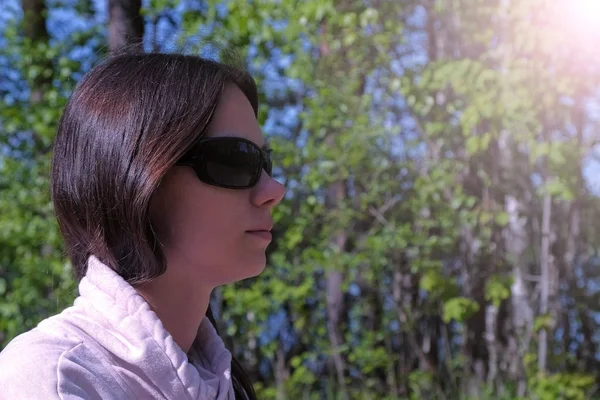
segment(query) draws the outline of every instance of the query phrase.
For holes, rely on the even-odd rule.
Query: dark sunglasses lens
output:
[[[261,170],[261,153],[259,149],[248,142],[232,139],[218,141],[206,142],[203,147],[203,151],[205,163],[205,172],[209,179],[218,184],[233,187],[248,187],[254,183]]]

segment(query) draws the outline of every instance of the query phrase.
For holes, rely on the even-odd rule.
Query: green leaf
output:
[[[466,143],[466,147],[469,154],[474,154],[478,152],[481,148],[481,142],[479,137],[475,136],[471,136],[467,139]]]
[[[536,318],[534,322],[534,332],[538,332],[542,329],[550,329],[553,323],[553,318],[549,315],[541,315],[537,317]]]
[[[463,297],[458,297],[447,300],[444,304],[443,307],[443,318],[444,322],[448,323],[453,320],[459,322],[463,322],[469,318],[474,314],[480,309],[479,305],[474,301],[470,299]]]
[[[485,301],[491,301],[495,307],[499,307],[502,301],[508,299],[510,296],[510,285],[512,284],[512,280],[505,277],[494,276],[486,283],[485,292]]]
[[[507,225],[509,221],[509,217],[508,213],[504,212],[500,212],[495,215],[495,220],[496,224],[502,227],[506,226]]]

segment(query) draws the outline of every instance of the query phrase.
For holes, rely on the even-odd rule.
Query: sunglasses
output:
[[[272,173],[272,158],[270,149],[262,149],[250,140],[238,137],[213,137],[200,139],[196,144],[177,164],[193,168],[199,180],[209,185],[232,189],[248,189],[254,187],[258,182],[264,169],[270,177]]]

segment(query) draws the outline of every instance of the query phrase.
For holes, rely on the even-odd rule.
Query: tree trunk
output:
[[[44,0],[21,0],[21,6],[23,9],[23,29],[27,38],[34,44],[48,46],[50,42],[50,37],[46,28],[46,15],[49,13]],[[53,68],[51,59],[46,58],[44,54],[34,54],[33,63],[40,68],[40,72],[29,83],[31,92],[29,100],[30,104],[34,106],[42,101],[47,88],[52,85]],[[34,139],[40,150],[44,148],[42,141],[38,134],[34,132]]]
[[[550,285],[550,256],[549,252],[550,238],[550,225],[551,199],[550,194],[545,194],[543,202],[541,251],[540,258],[541,279],[540,286],[540,315],[545,316],[548,312]],[[545,327],[540,330],[538,348],[538,370],[545,373],[547,358],[547,330]]]
[[[499,358],[498,353],[498,343],[496,335],[497,330],[498,308],[494,304],[490,304],[486,307],[485,314],[485,320],[486,328],[485,337],[488,349],[488,374],[487,378],[488,384],[493,385],[496,380],[498,373]]]
[[[276,353],[275,371],[275,376],[277,392],[276,396],[277,400],[284,400],[288,397],[286,395],[285,384],[289,377],[290,371],[286,365],[285,354],[281,340],[279,338]]]
[[[22,0],[21,3],[24,15],[24,30],[25,36],[33,41],[48,41],[48,32],[46,26],[46,22],[47,8],[44,0]]]
[[[527,222],[525,218],[519,215],[521,206],[517,199],[512,196],[506,196],[505,209],[509,217],[509,222],[505,232],[505,245],[509,259],[513,264],[513,283],[511,287],[511,303],[512,319],[508,335],[508,355],[509,375],[512,379],[517,381],[517,388],[518,396],[523,397],[526,391],[526,381],[522,359],[528,349],[533,327],[533,311],[529,302],[529,292],[524,278],[527,272],[523,255],[527,247],[525,227]]]
[[[143,18],[140,14],[141,4],[141,0],[108,0],[109,15],[108,28],[108,45],[110,53],[114,53],[126,48],[136,51],[143,51],[144,22]]]
[[[340,351],[343,344],[343,337],[340,325],[345,311],[344,298],[342,289],[343,281],[343,275],[341,271],[332,267],[327,273],[327,300],[328,334],[332,349],[332,358],[340,391],[343,399],[347,398],[345,380],[346,363]],[[328,190],[328,201],[330,209],[336,206],[345,198],[345,187],[343,182],[336,182],[331,184]],[[340,252],[345,251],[346,235],[343,231],[337,231],[332,240],[334,247]]]
[[[348,394],[346,388],[346,361],[341,351],[344,342],[341,324],[345,315],[346,305],[344,301],[343,285],[344,275],[338,267],[329,267],[326,273],[326,289],[327,325],[328,336],[331,347],[331,358],[338,386],[339,395],[342,400],[348,399]],[[346,185],[342,179],[329,183],[326,193],[326,206],[328,210],[336,210],[346,198]],[[328,22],[325,18],[320,22],[321,27],[319,47],[320,62],[324,66],[331,62],[332,56],[328,41],[330,37]],[[331,241],[331,245],[337,252],[342,253],[346,250],[347,235],[341,227],[334,231]],[[325,139],[328,148],[335,148],[336,130],[330,130]],[[327,67],[323,69],[321,79],[331,79],[335,71],[327,71]]]
[[[581,325],[581,331],[583,338],[581,345],[580,357],[579,358],[581,363],[580,368],[589,371],[598,370],[597,352],[598,350],[597,341],[595,338],[596,329],[595,328],[596,325],[592,317],[591,319],[587,307],[581,307],[579,313]]]

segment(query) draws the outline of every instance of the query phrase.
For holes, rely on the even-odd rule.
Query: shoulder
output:
[[[58,398],[57,388],[61,359],[79,346],[81,342],[59,335],[54,335],[43,331],[39,327],[15,337],[0,354],[0,392],[9,399],[15,398],[44,398],[51,399]]]
[[[83,339],[76,336],[67,334],[59,329],[52,330],[39,327],[15,337],[0,353],[0,393],[7,399],[35,398],[54,399],[91,399],[114,398],[115,385],[111,384],[111,377],[109,373],[90,350]],[[55,321],[45,321],[47,327]]]

